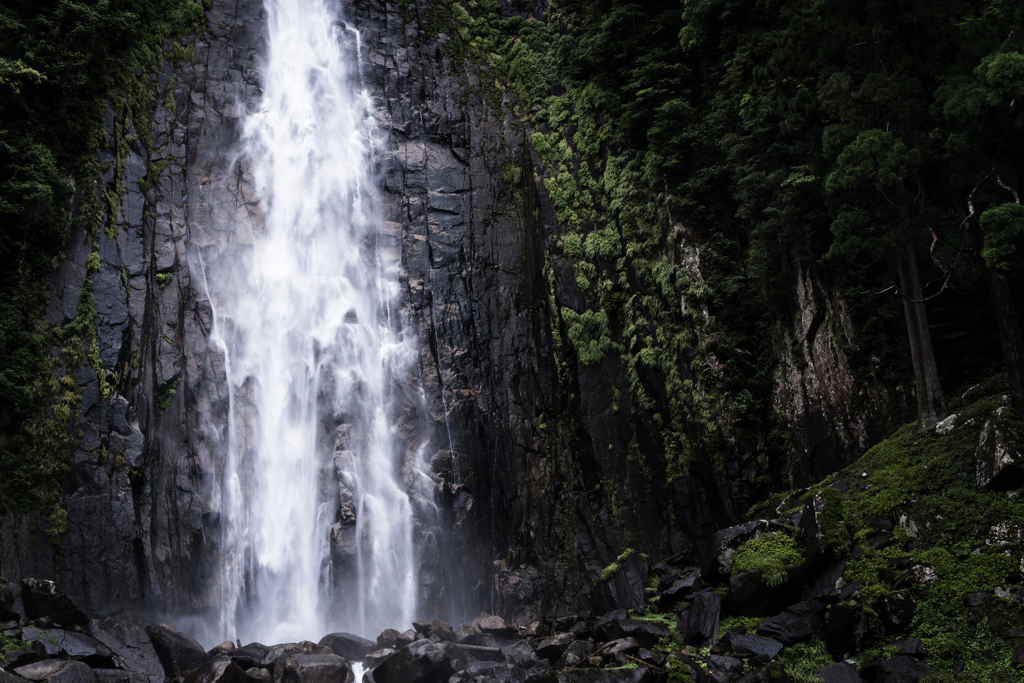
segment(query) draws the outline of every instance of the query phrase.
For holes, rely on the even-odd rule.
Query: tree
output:
[[[947,409],[933,350],[914,246],[915,231],[920,230],[915,205],[923,201],[919,193],[910,197],[905,189],[906,181],[913,177],[920,163],[920,153],[884,130],[864,130],[840,154],[833,170],[826,179],[826,189],[831,195],[840,197],[839,210],[832,227],[836,239],[829,254],[855,260],[866,255],[873,261],[895,261],[899,278],[899,291],[902,296],[914,371],[916,394],[921,427],[930,427],[945,416]]]

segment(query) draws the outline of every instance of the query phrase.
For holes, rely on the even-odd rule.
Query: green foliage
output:
[[[0,633],[0,659],[4,658],[11,652],[19,650],[30,650],[30,645],[26,641],[10,637]]]
[[[980,224],[984,237],[984,244],[981,254],[986,264],[997,272],[1005,274],[1018,269],[1022,255],[1018,255],[1018,246],[1024,244],[1024,207],[1017,203],[1006,203],[988,209],[981,215]]]
[[[773,532],[747,541],[736,550],[733,556],[733,575],[748,571],[760,571],[763,583],[773,589],[781,585],[787,580],[786,567],[798,564],[804,559],[793,538],[783,532]]]
[[[777,660],[783,672],[795,683],[822,683],[823,678],[816,672],[822,667],[832,664],[833,660],[823,642],[816,639],[807,645],[802,643],[789,646],[783,649]]]
[[[176,394],[180,382],[180,378],[176,377],[161,384],[155,393],[155,402],[158,414],[161,415],[166,411],[169,406],[171,401]]]
[[[944,435],[909,424],[867,452],[859,461],[808,490],[802,499],[822,498],[825,507],[818,519],[827,544],[840,560],[848,558],[844,579],[847,583],[864,579],[856,600],[864,608],[867,621],[867,649],[857,656],[862,663],[887,655],[883,648],[894,636],[884,630],[879,619],[880,601],[895,590],[908,591],[918,604],[912,620],[899,635],[920,638],[929,653],[928,662],[939,676],[955,673],[954,666],[960,660],[964,667],[957,680],[1018,680],[1009,663],[1016,645],[1002,634],[1024,626],[1024,616],[1013,602],[993,596],[981,609],[982,621],[970,621],[965,596],[982,590],[997,596],[997,589],[1020,583],[1019,559],[1000,545],[1000,529],[1024,529],[1024,503],[1017,498],[981,489],[976,484],[974,455],[984,423],[997,411],[1018,430],[1024,427],[1015,411],[1002,403],[1006,377],[993,377],[961,398],[956,428]],[[779,661],[788,675],[797,680],[812,680],[816,668],[831,662],[816,658],[813,645],[800,650],[784,649]],[[927,583],[917,583],[912,574],[915,567],[925,567],[935,574]],[[845,494],[827,485],[842,478],[851,484]],[[894,524],[892,532],[880,531],[879,518]],[[855,556],[847,555],[854,546],[861,548]]]
[[[607,583],[616,577],[620,568],[618,562],[613,562],[604,568],[599,576],[599,581]]]
[[[585,311],[580,314],[567,307],[563,307],[561,312],[567,326],[567,334],[575,349],[582,365],[591,365],[599,363],[606,354],[619,351],[621,347],[612,340],[608,326],[609,320],[606,311]]]
[[[747,633],[754,633],[759,625],[764,621],[763,617],[730,616],[722,619],[720,626],[719,638],[722,638],[729,629],[740,627]]]
[[[156,276],[156,280],[158,285],[161,290],[165,289],[167,286],[173,279],[175,275],[174,273],[158,273]]]

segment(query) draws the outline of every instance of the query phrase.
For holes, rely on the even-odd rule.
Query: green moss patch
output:
[[[777,587],[787,580],[786,567],[802,563],[803,557],[793,538],[783,532],[775,532],[749,540],[738,548],[733,555],[733,575],[748,571],[759,571],[763,582],[770,587]]]

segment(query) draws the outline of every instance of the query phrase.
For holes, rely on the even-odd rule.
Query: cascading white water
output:
[[[248,165],[261,206],[262,220],[236,229],[252,231],[250,248],[236,258],[230,291],[215,291],[215,338],[224,348],[231,397],[228,454],[220,490],[223,565],[220,578],[223,608],[216,630],[225,637],[273,643],[314,638],[335,627],[371,636],[385,627],[410,623],[417,600],[412,507],[400,484],[387,417],[387,375],[393,358],[407,355],[400,341],[392,338],[389,305],[396,290],[397,257],[375,247],[380,224],[372,166],[376,128],[360,78],[359,36],[322,0],[265,0],[269,41],[260,109],[244,118],[240,164]],[[348,553],[346,562],[332,562],[332,545]]]

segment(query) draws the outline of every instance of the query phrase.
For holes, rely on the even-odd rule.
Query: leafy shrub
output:
[[[748,571],[760,571],[763,582],[768,586],[774,588],[784,583],[787,578],[785,567],[801,563],[803,558],[793,538],[782,532],[775,532],[746,541],[733,555],[733,575]]]

